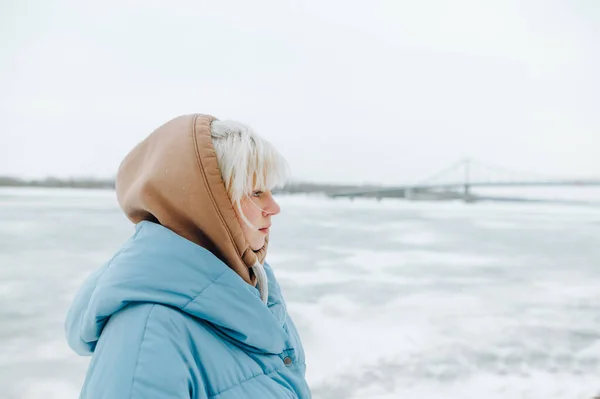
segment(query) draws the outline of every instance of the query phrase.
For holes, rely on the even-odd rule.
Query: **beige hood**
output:
[[[116,180],[116,190],[118,202],[129,219],[135,223],[145,220],[157,222],[183,237],[207,249],[219,258],[251,285],[256,286],[257,278],[252,268],[258,262],[263,263],[267,252],[268,236],[263,248],[254,252],[246,241],[223,182],[211,138],[210,126],[215,117],[197,114],[177,117],[160,127],[133,149],[126,157],[119,168]]]

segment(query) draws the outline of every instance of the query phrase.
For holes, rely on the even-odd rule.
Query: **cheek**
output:
[[[261,215],[262,214],[261,210],[247,199],[241,202],[241,210],[248,221],[254,226],[259,227],[258,225],[260,221]],[[254,231],[251,227],[247,225],[239,214],[236,208],[236,212],[239,221],[243,228],[245,232]]]
[[[249,201],[242,204],[242,209],[245,215],[249,221],[253,223],[255,221],[260,217],[261,213],[260,209],[248,200]]]

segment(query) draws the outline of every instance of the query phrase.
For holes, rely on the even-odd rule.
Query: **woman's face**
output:
[[[280,207],[275,200],[270,191],[255,191],[249,196],[243,198],[240,203],[241,209],[247,220],[253,227],[249,226],[238,212],[237,207],[234,207],[237,218],[242,228],[245,237],[251,248],[256,251],[263,247],[265,243],[265,239],[269,232],[272,221],[271,217],[280,213]]]

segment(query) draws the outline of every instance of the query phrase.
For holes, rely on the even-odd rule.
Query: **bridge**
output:
[[[413,184],[365,190],[361,189],[328,194],[333,198],[345,197],[352,199],[359,197],[375,198],[379,201],[383,198],[404,198],[408,200],[454,200],[458,199],[468,202],[473,202],[485,200],[508,201],[547,201],[519,198],[480,196],[473,193],[471,189],[475,188],[512,187],[590,187],[595,186],[600,187],[600,178],[572,178],[554,178],[537,174],[519,172],[469,159],[465,159],[456,163],[428,178]],[[566,202],[582,202],[580,201],[562,201]]]

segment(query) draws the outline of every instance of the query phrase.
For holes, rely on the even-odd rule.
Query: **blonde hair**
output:
[[[245,196],[249,196],[254,191],[270,191],[285,184],[289,177],[289,167],[285,159],[275,148],[272,144],[258,135],[249,127],[241,123],[228,120],[222,121],[214,120],[211,125],[211,136],[222,178],[232,203],[240,209],[240,202]]]

